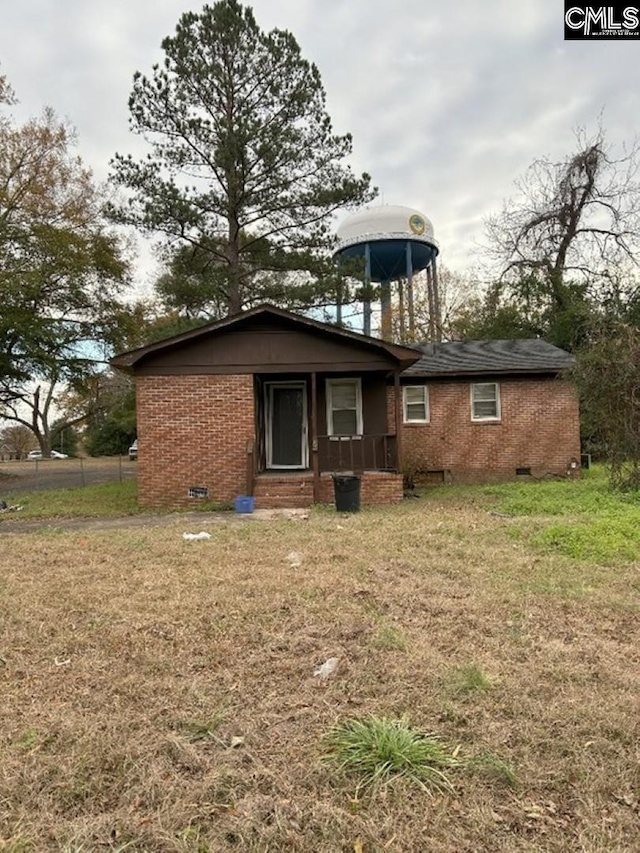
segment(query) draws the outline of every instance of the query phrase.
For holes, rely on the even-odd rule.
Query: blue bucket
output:
[[[255,499],[253,496],[239,496],[234,499],[235,512],[240,513],[251,513],[254,511]]]

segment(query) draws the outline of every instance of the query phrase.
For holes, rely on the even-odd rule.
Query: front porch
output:
[[[398,371],[372,371],[290,372],[286,374],[255,374],[254,381],[255,436],[247,445],[247,494],[255,496],[257,506],[308,506],[313,503],[333,501],[332,474],[349,472],[362,476],[361,503],[380,502],[378,495],[385,491],[384,503],[402,498],[401,455],[401,402]],[[390,381],[394,382],[393,405],[389,407],[387,389]]]

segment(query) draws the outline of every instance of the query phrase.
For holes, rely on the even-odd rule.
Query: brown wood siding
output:
[[[238,328],[218,332],[210,337],[197,339],[147,356],[138,366],[136,372],[141,375],[214,374],[238,374],[329,371],[333,370],[367,372],[393,369],[397,363],[393,357],[367,344],[333,339],[306,329],[274,327]]]
[[[353,438],[349,437],[344,440],[339,437],[320,437],[318,441],[320,471],[351,471],[360,472],[364,470],[397,470],[398,466],[397,453],[397,440],[395,435],[365,435]]]
[[[327,421],[326,384],[327,379],[344,379],[361,378],[363,417],[363,433],[369,435],[380,435],[388,432],[386,387],[387,383],[386,374],[370,375],[359,375],[355,372],[342,372],[338,374],[325,375],[318,377],[318,427],[319,435],[328,435]]]
[[[320,376],[318,380],[318,428],[319,436],[328,436],[326,383],[328,379],[361,378],[363,418],[363,436],[376,438],[357,443],[352,447],[334,440],[320,439],[319,444],[320,470],[371,469],[390,468],[390,462],[395,463],[395,442],[388,446],[382,436],[388,433],[386,378],[386,373],[358,375],[354,372]],[[350,454],[354,453],[353,464],[350,464]]]
[[[362,376],[363,427],[364,434],[380,435],[389,432],[387,420],[386,385],[386,377]]]

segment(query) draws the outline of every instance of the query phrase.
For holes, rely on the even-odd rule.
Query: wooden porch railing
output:
[[[346,471],[361,472],[365,470],[386,470],[397,471],[397,442],[395,434],[383,434],[379,435],[341,436],[318,436],[318,454],[320,471]]]

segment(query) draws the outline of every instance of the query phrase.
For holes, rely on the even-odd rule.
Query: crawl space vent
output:
[[[189,487],[188,492],[188,497],[193,498],[206,499],[209,495],[209,491],[207,487]]]

